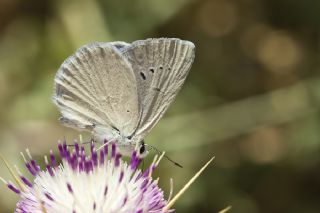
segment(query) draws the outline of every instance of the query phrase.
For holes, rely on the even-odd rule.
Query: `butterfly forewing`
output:
[[[136,79],[131,66],[127,60],[115,46],[108,43],[93,43],[95,44],[86,45],[78,50],[62,64],[55,78],[55,93],[53,98],[56,105],[60,108],[62,115],[62,122],[68,126],[76,128],[91,130],[97,125],[103,126],[107,129],[116,128],[124,135],[131,135],[137,127],[139,118],[139,108]]]
[[[123,55],[129,60],[133,69],[137,82],[140,105],[141,116],[139,120],[138,128],[135,134],[142,139],[160,119],[164,114],[181,88],[185,80],[194,59],[194,55],[195,47],[193,43],[178,39],[163,38],[159,39],[150,39],[133,42],[132,45],[122,50]]]

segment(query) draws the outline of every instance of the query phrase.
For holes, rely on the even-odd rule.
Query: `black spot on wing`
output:
[[[142,72],[140,72],[140,76],[141,76],[143,80],[146,80],[146,77],[144,73]]]

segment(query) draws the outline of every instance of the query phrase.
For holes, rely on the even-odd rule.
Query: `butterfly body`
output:
[[[144,138],[164,114],[182,86],[185,80],[194,58],[194,46],[191,42],[173,38],[160,38],[136,41],[132,43],[118,42],[94,43],[86,45],[77,50],[76,53],[63,62],[55,77],[55,89],[53,100],[60,110],[62,115],[60,121],[66,126],[91,132],[101,141],[105,140],[119,144],[122,154],[129,155],[138,146],[142,144]]]
[[[123,155],[130,156],[133,150],[137,148],[140,149],[141,147],[141,141],[135,136],[128,136],[124,135],[117,129],[111,129],[111,130],[102,126],[96,126],[94,131],[93,133],[95,137],[96,137],[98,141],[103,141],[105,140],[110,143],[117,143],[119,149],[121,154]]]

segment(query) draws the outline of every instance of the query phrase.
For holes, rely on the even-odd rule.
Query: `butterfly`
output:
[[[116,143],[122,155],[130,155],[138,147],[140,156],[144,157],[148,152],[144,145],[144,138],[156,124],[165,113],[184,83],[195,57],[195,46],[192,42],[173,38],[151,38],[153,39],[140,40],[129,43],[119,41],[113,42],[97,42],[85,45],[80,48],[63,62],[54,79],[54,91],[53,100],[61,112],[60,122],[66,126],[81,130],[92,132],[95,137],[102,141],[104,140]]]

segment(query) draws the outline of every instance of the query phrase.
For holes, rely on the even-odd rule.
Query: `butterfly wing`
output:
[[[131,66],[127,59],[122,56],[119,49],[109,43],[95,43],[86,45],[79,49],[62,64],[55,77],[55,90],[53,100],[60,110],[62,115],[61,122],[66,125],[77,129],[93,131],[98,126],[105,129],[117,129],[124,135],[130,135],[137,127],[139,116],[139,110],[136,79]]]
[[[133,42],[131,45],[126,48],[122,49],[122,53],[128,60],[131,64],[137,81],[138,92],[141,109],[138,127],[135,134],[141,140],[154,126],[164,114],[174,99],[181,88],[186,78],[194,59],[195,47],[191,42],[173,38],[162,38],[158,39],[150,39]]]

